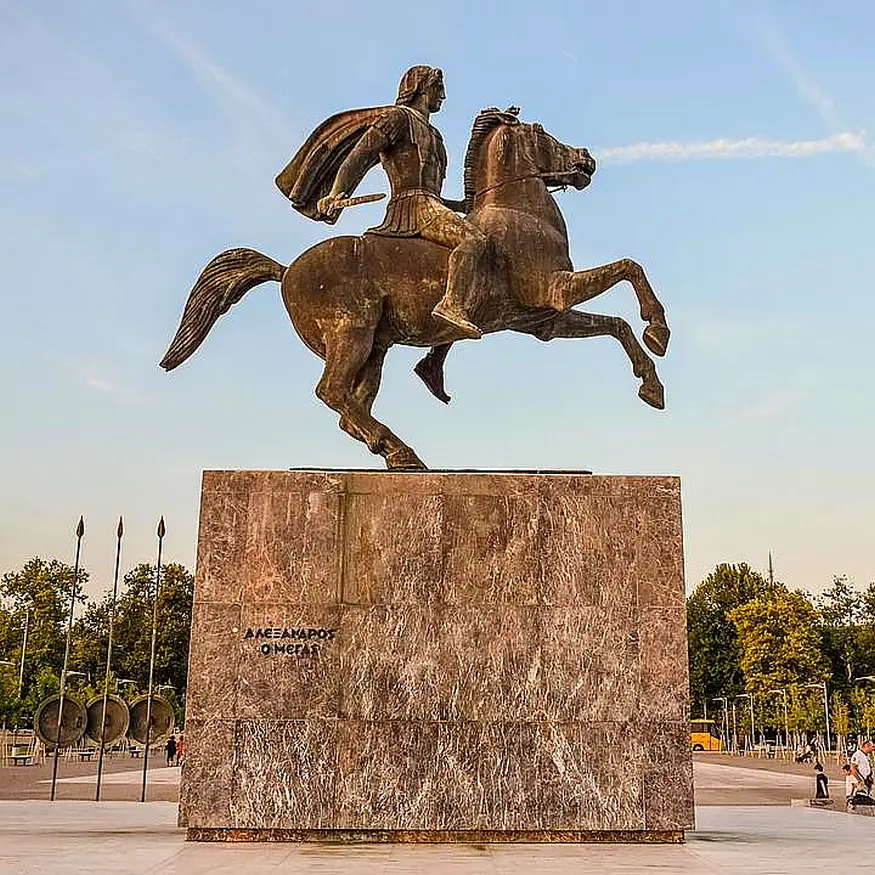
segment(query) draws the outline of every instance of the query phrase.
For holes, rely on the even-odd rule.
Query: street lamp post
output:
[[[800,686],[804,688],[822,688],[823,694],[823,704],[824,708],[826,732],[825,745],[825,752],[829,751],[830,741],[830,728],[829,711],[827,687],[826,681],[817,683],[801,684]]]
[[[25,618],[22,647],[19,672],[18,697],[20,699],[22,694],[24,677],[25,661],[25,657],[29,633],[30,611],[30,604],[25,605]]]
[[[750,721],[751,725],[750,732],[750,743],[751,751],[753,751],[755,744],[755,730],[754,707],[754,698],[752,693],[743,693],[736,696],[733,698],[741,698],[745,697],[749,699],[750,711]]]
[[[722,706],[721,722],[723,731],[723,752],[726,753],[727,741],[729,740],[728,711],[728,697],[715,697],[710,701],[720,702]]]
[[[783,697],[784,727],[785,731],[784,740],[784,747],[786,751],[789,751],[789,729],[788,706],[788,697],[786,688],[780,688],[767,691],[770,694],[781,693]]]
[[[733,752],[737,754],[737,723],[736,704],[733,700],[732,705],[732,724],[733,728],[732,743]]]

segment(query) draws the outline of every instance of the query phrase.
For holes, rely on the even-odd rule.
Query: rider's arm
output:
[[[330,193],[330,197],[349,196],[367,171],[378,160],[380,153],[386,151],[400,139],[407,130],[407,120],[403,111],[394,109],[368,129],[340,166]]]

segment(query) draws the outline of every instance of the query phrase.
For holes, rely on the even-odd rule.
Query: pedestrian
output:
[[[178,742],[176,754],[176,765],[181,765],[183,761],[184,755],[184,733],[181,733]]]
[[[170,766],[174,765],[177,752],[177,744],[175,736],[171,735],[165,746],[166,760],[167,765]]]
[[[861,786],[857,781],[852,772],[851,765],[847,763],[842,766],[845,783],[845,794],[847,803],[851,804],[854,796],[857,791]]]
[[[863,739],[852,756],[850,761],[851,771],[854,777],[865,789],[868,794],[871,791],[873,783],[872,770],[871,762],[869,756],[875,748],[875,744],[869,739]]]
[[[824,773],[822,764],[818,762],[814,765],[815,777],[815,799],[829,799],[828,778]]]
[[[796,751],[795,762],[800,763],[810,762],[813,755],[808,742],[801,742]]]

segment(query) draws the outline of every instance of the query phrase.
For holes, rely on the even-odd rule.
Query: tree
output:
[[[46,560],[37,557],[28,561],[20,571],[5,573],[0,581],[0,595],[8,603],[8,635],[0,640],[0,658],[15,661],[20,660],[23,641],[23,629],[26,610],[30,611],[24,681],[24,696],[41,668],[48,667],[59,675],[63,661],[74,571],[73,567],[54,559]],[[88,573],[80,567],[76,601],[83,603],[87,600],[81,588],[88,580]]]
[[[136,687],[142,690],[148,685],[155,576],[155,567],[149,564],[140,564],[124,576],[123,590],[116,604],[112,669],[114,677],[135,681]],[[182,565],[170,563],[162,567],[159,602],[154,683],[171,685],[181,699],[185,694],[194,580],[193,575]],[[77,665],[85,666],[95,681],[104,677],[111,605],[111,593],[107,593],[99,603],[92,604],[77,624],[75,643]]]
[[[828,676],[828,667],[821,653],[817,612],[804,593],[776,586],[774,590],[748,602],[730,612],[729,616],[736,628],[741,649],[741,665],[747,692],[764,694],[773,689],[826,680]]]
[[[855,677],[860,674],[871,658],[871,639],[862,623],[866,610],[866,602],[863,594],[854,589],[847,577],[833,577],[833,585],[817,599],[820,621],[823,650],[832,668],[832,684],[845,691],[852,686]]]
[[[736,695],[744,690],[744,676],[741,665],[741,650],[736,626],[729,618],[730,612],[769,592],[770,585],[766,579],[743,562],[737,565],[719,564],[687,599],[687,613],[691,698],[694,703],[703,704],[716,697]]]

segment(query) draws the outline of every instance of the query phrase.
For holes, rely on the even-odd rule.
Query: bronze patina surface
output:
[[[483,110],[474,121],[464,165],[464,200],[452,201],[441,194],[447,163],[443,139],[430,120],[445,98],[443,74],[439,69],[418,65],[404,74],[395,104],[339,113],[320,125],[276,180],[294,208],[311,219],[333,223],[368,170],[379,162],[388,176],[391,192],[384,221],[360,237],[341,236],[317,244],[287,267],[253,249],[237,248],[222,252],[206,266],[188,298],[179,328],[161,364],[170,371],[197,350],[216,320],[252,288],[267,281],[280,281],[287,312],[302,341],[326,363],[315,394],[340,415],[339,425],[395,469],[425,469],[415,452],[371,413],[387,350],[397,344],[432,348],[415,370],[436,397],[446,402],[442,365],[452,343],[508,329],[544,340],[611,335],[622,345],[640,382],[639,397],[656,408],[664,408],[664,391],[653,362],[624,319],[572,309],[625,280],[633,286],[644,322],[643,342],[654,355],[664,355],[670,338],[664,311],[640,265],[628,258],[579,272],[572,267],[566,225],[550,187],[582,189],[589,185],[597,164],[587,150],[563,144],[537,124],[521,122],[516,108]]]

